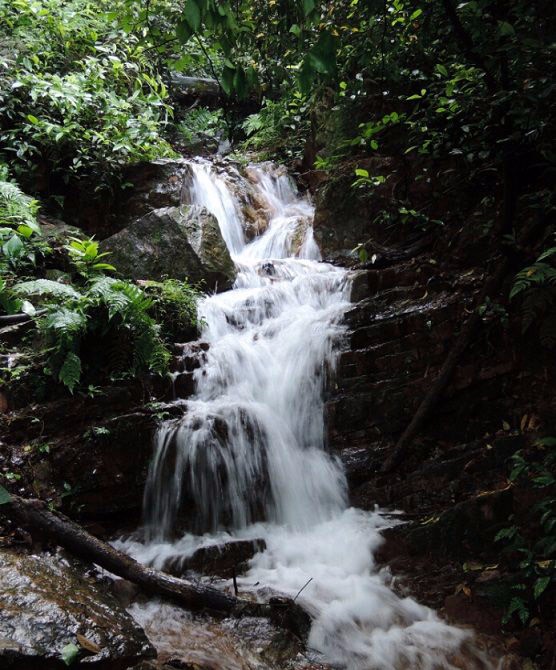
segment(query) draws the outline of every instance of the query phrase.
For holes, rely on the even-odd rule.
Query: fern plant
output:
[[[525,332],[537,323],[539,337],[542,345],[551,348],[556,346],[556,267],[555,263],[556,257],[556,247],[551,247],[543,252],[532,265],[521,270],[516,276],[510,294],[511,301],[517,298],[521,299],[522,321],[522,331]]]
[[[149,313],[153,301],[138,287],[128,282],[104,276],[91,278],[80,291],[69,285],[44,279],[18,283],[13,290],[15,296],[24,296],[42,304],[45,311],[37,320],[39,332],[48,355],[46,371],[73,392],[82,380],[83,374],[98,375],[102,371],[110,376],[123,375],[141,376],[150,373],[163,374],[167,369],[169,354],[160,337],[160,328]],[[119,349],[124,355],[122,363],[115,363],[115,357],[105,354]],[[97,359],[91,358],[91,350],[97,351]]]

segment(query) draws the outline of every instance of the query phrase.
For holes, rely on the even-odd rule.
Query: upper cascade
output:
[[[282,169],[269,162],[246,167],[243,176],[233,164],[226,165],[225,170],[206,160],[198,159],[191,163],[192,179],[189,189],[189,198],[192,203],[208,209],[218,220],[222,235],[232,256],[238,265],[271,258],[278,259],[293,257],[315,260],[320,260],[320,253],[313,237],[312,224],[314,208],[309,196],[300,196],[291,177]]]

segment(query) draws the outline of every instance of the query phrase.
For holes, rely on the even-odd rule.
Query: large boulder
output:
[[[235,268],[223,238],[216,218],[204,208],[192,205],[159,208],[150,212],[102,242],[102,249],[111,253],[109,260],[123,276],[133,279],[160,279],[164,278],[187,279],[193,283],[203,283],[205,288],[224,290],[232,285],[235,275]]]
[[[32,555],[0,550],[0,591],[2,595],[0,607],[0,667],[8,669],[51,670],[67,667],[61,659],[62,650],[71,643],[79,649],[79,658],[86,659],[87,667],[122,669],[130,667],[145,658],[154,657],[156,653],[141,629],[102,584],[93,578],[85,576],[86,565],[50,554]]]
[[[123,193],[117,217],[119,229],[154,210],[166,207],[176,207],[188,202],[188,188],[192,175],[190,162],[184,159],[159,159],[154,161],[135,164],[129,167],[125,175],[126,183],[130,186]]]

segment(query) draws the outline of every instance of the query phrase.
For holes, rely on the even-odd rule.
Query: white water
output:
[[[160,567],[171,557],[188,556],[199,546],[233,538],[264,538],[268,548],[254,558],[239,587],[256,591],[257,583],[294,596],[306,585],[298,600],[314,617],[309,643],[330,662],[349,670],[415,668],[428,669],[462,667],[449,660],[472,635],[467,631],[444,624],[433,611],[408,598],[400,598],[391,590],[389,574],[374,567],[373,553],[381,542],[380,530],[390,524],[381,514],[348,509],[345,477],[339,462],[325,451],[323,392],[328,374],[332,372],[343,331],[341,317],[349,303],[349,279],[344,271],[323,263],[311,233],[312,205],[297,194],[287,176],[276,177],[267,165],[251,169],[259,198],[265,202],[269,227],[261,236],[246,244],[241,207],[226,182],[205,162],[193,164],[192,201],[213,211],[239,271],[234,290],[205,298],[198,309],[204,321],[202,339],[210,344],[205,363],[195,372],[196,389],[181,420],[167,422],[160,430],[145,496],[147,543],[127,542],[123,546],[139,559]],[[177,540],[169,540],[182,504],[194,507],[197,535],[187,534]],[[470,660],[466,667],[481,667]]]

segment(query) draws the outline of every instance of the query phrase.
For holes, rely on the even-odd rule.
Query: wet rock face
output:
[[[159,280],[165,277],[180,279],[188,279],[193,283],[203,282],[206,288],[224,290],[230,287],[235,276],[234,266],[220,231],[216,218],[203,208],[183,205],[178,207],[166,207],[152,211],[138,219],[122,230],[102,242],[102,250],[111,253],[110,260],[124,277],[135,279],[150,279]]]
[[[371,159],[347,166],[347,170],[322,183],[315,192],[315,208],[314,235],[324,257],[342,262],[354,263],[354,258],[350,251],[371,238],[380,243],[392,242],[392,230],[376,219],[380,212],[389,209],[393,194],[408,183],[406,171],[407,167],[403,162],[393,158],[382,157]],[[389,178],[385,183],[371,189],[366,193],[353,188],[356,167],[367,169],[371,177],[388,174]]]
[[[86,659],[87,667],[115,670],[124,669],[146,658],[154,657],[155,652],[142,630],[120,606],[116,600],[97,581],[82,576],[86,569],[84,565],[77,562],[69,562],[59,556],[44,554],[38,556],[0,551],[0,589],[2,596],[0,607],[0,667],[27,670],[47,670],[66,667],[60,657],[62,649],[69,644],[74,644],[80,649],[79,658]]]
[[[352,288],[353,307],[344,315],[349,332],[346,349],[339,357],[334,389],[330,390],[326,408],[329,446],[340,453],[349,479],[353,504],[369,509],[378,504],[422,513],[435,510],[437,505],[461,500],[477,486],[475,470],[504,472],[504,462],[508,455],[498,457],[499,449],[491,437],[488,450],[483,437],[491,430],[497,431],[508,411],[513,394],[502,391],[510,386],[516,358],[508,354],[509,335],[498,323],[489,333],[487,325],[483,326],[482,338],[473,344],[461,361],[442,399],[408,455],[409,462],[403,464],[403,478],[381,475],[380,471],[388,451],[408,424],[422,399],[438,375],[458,331],[472,309],[482,280],[480,270],[474,269],[461,273],[439,269],[436,261],[423,255],[388,267],[354,272]],[[496,342],[496,348],[489,347],[488,339]]]
[[[0,427],[5,444],[0,453],[0,466],[7,470],[17,470],[24,476],[19,485],[24,486],[26,495],[58,500],[71,515],[77,512],[83,518],[105,520],[116,523],[130,515],[135,518],[141,508],[143,492],[149,461],[152,455],[152,440],[157,423],[156,408],[139,407],[143,397],[141,389],[113,387],[93,398],[83,397],[66,398],[41,405],[30,405],[19,412],[4,417]],[[41,447],[29,447],[30,442]],[[67,494],[60,498],[62,491]]]

